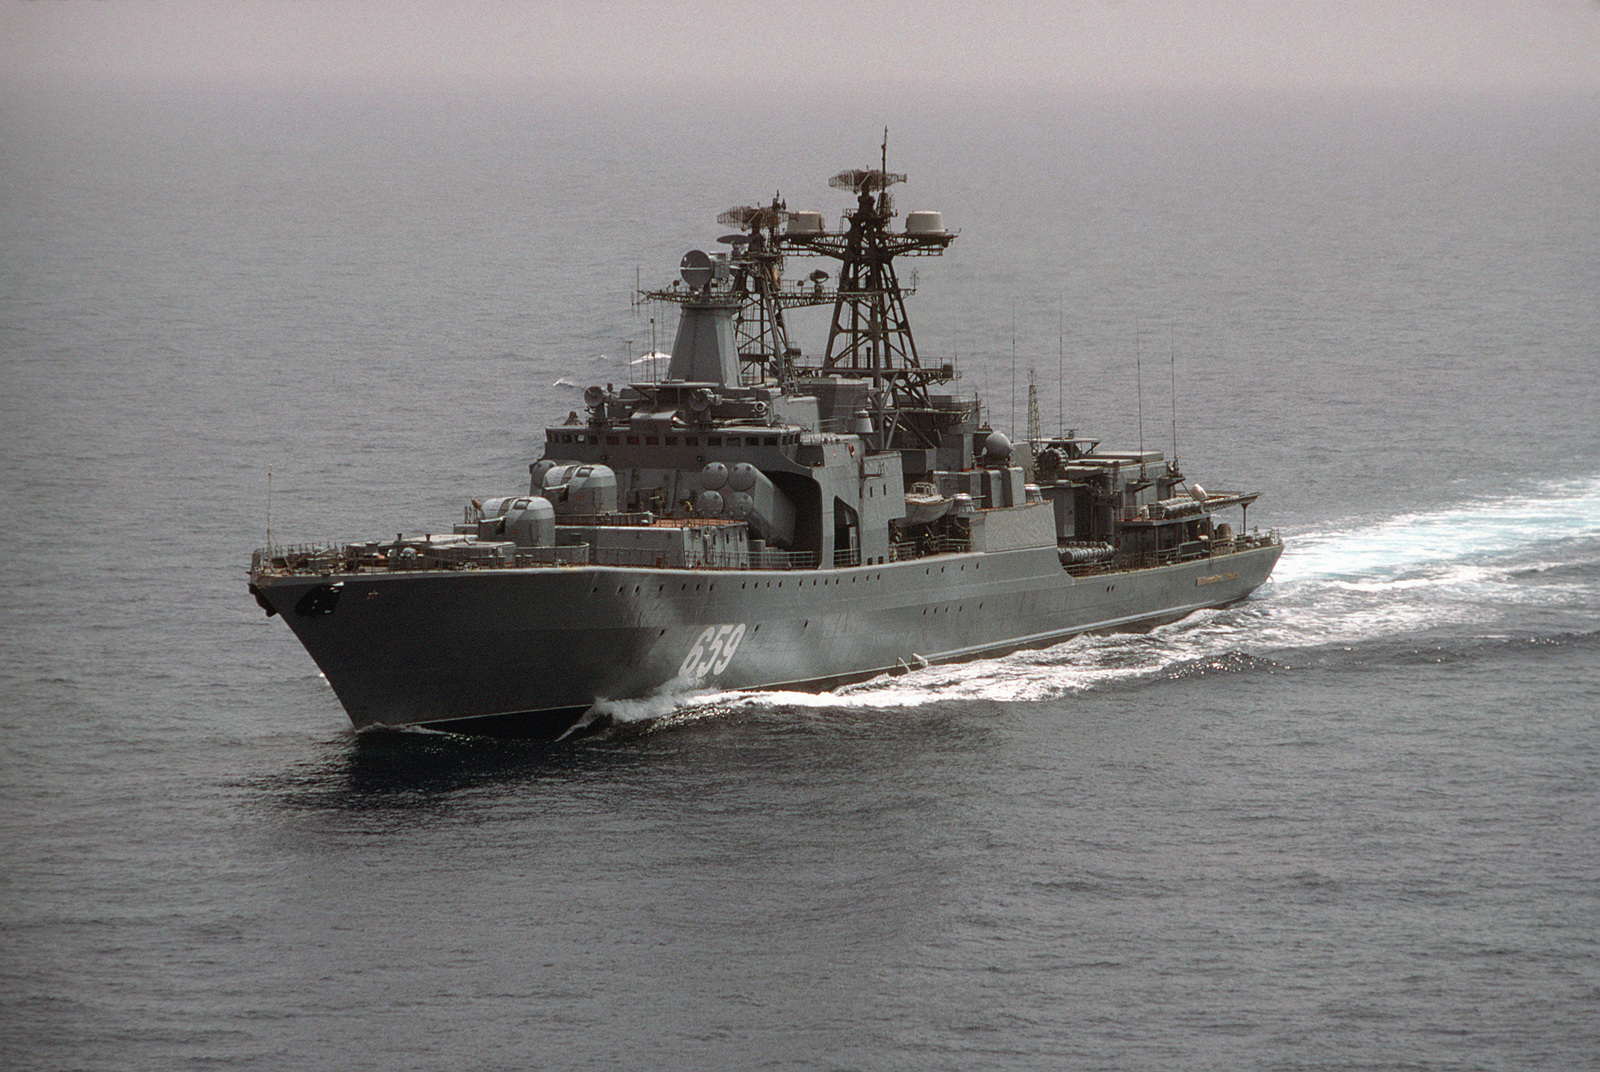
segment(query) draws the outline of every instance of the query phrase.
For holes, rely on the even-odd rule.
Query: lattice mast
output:
[[[650,291],[640,297],[684,305],[711,304],[736,306],[736,346],[746,382],[768,376],[788,391],[803,376],[830,375],[870,379],[870,404],[882,444],[937,445],[941,429],[963,419],[965,408],[931,404],[928,386],[956,378],[952,363],[926,369],[921,365],[905,307],[908,290],[901,285],[893,263],[897,256],[939,256],[956,236],[944,229],[937,213],[912,213],[905,231],[890,231],[888,224],[896,215],[887,189],[907,177],[880,169],[843,171],[832,178],[829,185],[855,193],[856,203],[842,231],[827,231],[814,224],[784,227],[785,222],[818,213],[791,213],[779,195],[767,206],[738,206],[719,215],[718,221],[743,231],[720,239],[733,247],[727,256],[714,259],[697,250],[685,256],[705,261],[710,273],[690,287]],[[832,304],[829,338],[820,366],[796,367],[783,310]],[[837,287],[826,288],[827,272],[811,272],[808,285],[784,286],[781,272],[788,255],[823,256],[840,262]],[[880,162],[887,165],[887,133]]]
[[[1038,395],[1035,369],[1030,368],[1029,372],[1027,402],[1027,421],[1028,457],[1032,457],[1042,447],[1042,432],[1038,401]]]
[[[725,236],[722,240],[734,246],[731,261],[733,291],[745,300],[736,323],[740,357],[743,364],[769,370],[774,379],[786,384],[792,377],[788,364],[791,348],[783,312],[782,285],[783,254],[780,243],[780,227],[788,217],[786,205],[777,193],[768,207],[738,206],[717,216],[718,224],[739,227],[748,234]]]
[[[840,260],[829,333],[820,371],[869,377],[880,406],[928,407],[928,384],[953,379],[953,369],[948,365],[933,369],[922,368],[905,306],[906,290],[901,286],[893,260],[900,255],[939,256],[955,236],[945,231],[893,232],[888,224],[896,215],[888,188],[907,179],[905,175],[886,171],[887,140],[885,136],[880,169],[851,169],[832,176],[828,185],[855,193],[857,206],[846,214],[847,229],[842,233],[787,233],[780,237],[786,247]]]

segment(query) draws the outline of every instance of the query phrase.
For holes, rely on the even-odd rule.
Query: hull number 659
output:
[[[680,667],[680,677],[690,680],[699,680],[711,675],[721,674],[728,666],[746,633],[746,624],[709,625],[698,637],[686,655]]]

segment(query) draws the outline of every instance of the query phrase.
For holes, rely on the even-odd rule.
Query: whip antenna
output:
[[[1177,469],[1178,463],[1178,452],[1176,434],[1176,386],[1175,363],[1175,343],[1170,322],[1169,323],[1169,351],[1171,374],[1171,418],[1172,466]]]
[[[1058,434],[1065,430],[1064,419],[1064,323],[1063,304],[1064,298],[1058,298]]]
[[[1143,455],[1142,396],[1142,375],[1140,351],[1140,336],[1141,326],[1136,316],[1135,348],[1136,362],[1136,392],[1139,452]]]

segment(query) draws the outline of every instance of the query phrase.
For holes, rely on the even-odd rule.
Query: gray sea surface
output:
[[[1579,1069],[1600,1055],[1600,100],[1585,95],[1085,95],[922,98],[858,111],[803,95],[653,100],[507,92],[192,92],[11,88],[0,108],[0,1065],[17,1069]],[[885,125],[900,209],[937,208],[961,235],[944,259],[918,261],[911,310],[925,359],[955,361],[997,426],[1021,430],[1032,369],[1043,423],[1178,454],[1207,487],[1262,489],[1250,523],[1281,530],[1288,547],[1274,580],[1244,604],[1163,627],[878,681],[830,694],[713,695],[615,705],[613,730],[556,747],[394,731],[356,735],[308,657],[244,590],[254,546],[445,530],[469,497],[511,492],[586,386],[641,376],[629,362],[671,339],[671,314],[629,302],[635,286],[669,282],[685,249],[714,246],[719,211],[773,197],[835,217],[847,206],[828,176],[877,163]],[[825,325],[800,323],[809,354]]]

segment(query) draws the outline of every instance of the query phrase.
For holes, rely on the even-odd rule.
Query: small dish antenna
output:
[[[713,277],[713,261],[707,253],[698,249],[693,249],[684,255],[680,264],[680,274],[685,284],[692,290],[698,290],[707,286]]]

